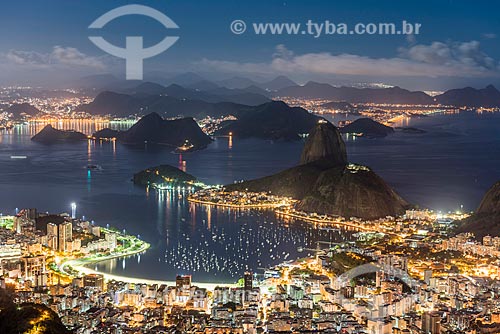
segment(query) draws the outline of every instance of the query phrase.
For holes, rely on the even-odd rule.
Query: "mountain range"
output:
[[[447,105],[465,106],[476,107],[496,107],[500,106],[500,93],[493,85],[489,85],[482,89],[477,89],[469,87],[461,89],[455,89],[449,90],[444,93],[435,97],[439,103]]]
[[[104,91],[96,96],[94,100],[89,104],[78,106],[78,110],[85,111],[93,115],[111,115],[119,117],[127,117],[131,115],[144,115],[153,112],[160,114],[164,117],[174,117],[181,116],[188,117],[203,118],[209,115],[212,117],[218,117],[226,115],[233,115],[237,116],[241,111],[252,109],[247,105],[239,104],[232,102],[210,102],[194,99],[179,98],[172,96],[167,96],[156,94],[147,95],[145,94],[137,94],[133,95],[108,91]]]
[[[119,117],[126,117],[132,115],[137,115],[141,116],[151,112],[156,112],[165,117],[174,117],[179,116],[201,118],[208,116],[218,117],[230,114],[237,117],[241,112],[263,104],[282,97],[307,98],[318,98],[332,101],[322,105],[323,108],[336,108],[355,113],[356,109],[351,103],[371,103],[435,105],[439,104],[460,107],[500,107],[500,93],[494,86],[490,85],[482,89],[468,87],[460,89],[454,89],[433,97],[421,91],[410,91],[399,87],[383,88],[371,88],[337,87],[323,83],[309,82],[303,86],[293,85],[274,91],[267,90],[256,85],[251,85],[244,88],[227,88],[206,80],[185,86],[173,84],[166,86],[151,82],[143,82],[115,91],[104,91],[98,94],[91,103],[79,106],[77,110],[85,111],[96,115],[104,115],[108,114]],[[279,77],[267,83],[269,88],[292,83],[285,77]],[[232,87],[240,87],[240,85],[224,83]]]
[[[302,86],[296,85],[280,89],[276,93],[277,96],[285,97],[306,98],[314,98],[327,99],[335,101],[343,101],[351,103],[374,103],[435,105],[439,104],[460,107],[500,107],[500,92],[492,85],[479,89],[468,87],[449,90],[436,96],[431,96],[421,91],[410,91],[399,87],[381,88],[336,87],[329,84],[313,82],[309,82]]]
[[[206,90],[210,90],[218,88],[239,89],[245,89],[252,86],[257,87],[263,91],[275,91],[287,87],[297,85],[294,81],[285,76],[278,76],[271,80],[256,81],[251,79],[237,76],[219,80],[210,80],[198,74],[191,72],[177,74],[159,73],[145,73],[145,81],[152,82],[164,86],[175,84],[191,89]],[[66,83],[65,87],[69,86],[81,89],[99,91],[106,90],[119,91],[135,87],[141,83],[141,81],[120,79],[110,74],[102,74],[87,76],[79,79],[75,81]]]
[[[104,91],[98,94],[91,103],[78,106],[77,110],[87,112],[94,115],[111,115],[119,117],[126,117],[132,115],[144,115],[151,112],[161,113],[165,117],[172,117],[181,116],[201,118],[208,116],[217,117],[230,114],[234,115],[253,106],[260,105],[271,101],[271,99],[255,92],[234,89],[220,88],[210,91],[202,91],[185,88],[179,85],[173,84],[167,87],[154,83],[146,82],[120,92]]]
[[[218,117],[231,115],[237,117],[236,121],[226,121],[214,135],[227,135],[231,132],[233,136],[242,138],[253,137],[265,139],[299,139],[300,134],[308,133],[319,118],[315,115],[299,107],[290,107],[282,101],[271,101],[255,106],[225,102],[210,102],[192,99],[183,99],[170,96],[156,95],[143,95],[137,94],[133,95],[110,92],[102,92],[91,103],[78,108],[95,115],[101,115],[110,114],[115,116],[124,117],[131,115],[140,115],[154,113],[166,118],[179,117],[203,118],[207,116]],[[148,89],[153,90],[159,87],[152,85],[148,85]]]
[[[412,92],[398,87],[384,88],[366,88],[344,87],[336,87],[329,84],[313,82],[309,82],[302,86],[292,86],[278,90],[277,95],[280,96],[294,97],[317,98],[328,99],[336,101],[345,101],[351,103],[394,103],[417,104],[433,104],[433,98],[423,92]]]
[[[221,87],[210,88],[206,87],[202,90],[199,89],[187,88],[177,84],[172,84],[166,87],[152,82],[145,82],[133,87],[123,90],[122,93],[133,95],[141,95],[145,96],[156,95],[170,96],[180,99],[184,99],[199,100],[212,103],[223,102],[230,102],[251,105],[256,105],[271,101],[270,98],[266,96],[267,92],[256,87],[251,86],[249,90],[241,89],[232,89]]]

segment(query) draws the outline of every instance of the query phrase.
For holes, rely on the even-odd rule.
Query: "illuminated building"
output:
[[[244,273],[244,290],[247,291],[251,291],[253,288],[253,277],[252,273],[247,271],[247,272]]]
[[[6,260],[19,259],[21,256],[21,246],[22,245],[13,243],[5,242],[7,243],[0,244],[0,261],[2,260]]]
[[[441,317],[439,313],[435,312],[427,312],[422,315],[422,331],[425,333],[436,334],[440,333],[440,323]]]
[[[29,208],[27,209],[23,209],[21,212],[24,218],[32,220],[36,219],[38,215],[37,210],[36,208]]]
[[[182,303],[184,303],[188,301],[190,296],[191,282],[191,276],[189,275],[177,275],[176,278],[176,301]]]
[[[100,227],[98,226],[92,226],[91,229],[91,233],[96,236],[99,237],[100,237]]]
[[[23,257],[22,261],[23,267],[22,265],[23,278],[32,282],[34,286],[46,286],[47,284],[48,273],[46,271],[46,255],[41,255],[37,256]]]
[[[63,252],[67,251],[67,246],[66,242],[68,241],[72,241],[72,223],[70,222],[64,222],[58,226],[58,250]]]
[[[17,233],[22,233],[22,219],[20,217],[16,217],[14,220],[13,230]]]
[[[430,281],[433,275],[433,271],[430,269],[428,269],[424,271],[424,282],[428,284],[430,284]]]
[[[191,287],[191,275],[177,275],[176,278],[176,289],[180,290],[185,289],[190,289]]]
[[[105,239],[109,244],[109,248],[110,250],[114,250],[116,248],[117,244],[117,234],[115,233],[109,233],[109,232],[105,234]]]
[[[124,305],[131,306],[133,306],[140,305],[142,301],[142,295],[140,292],[136,291],[127,291],[123,293],[123,299],[121,303]]]
[[[99,289],[99,291],[104,291],[104,276],[100,274],[88,274],[83,277],[83,286],[86,287],[91,287]]]
[[[58,228],[56,224],[52,223],[48,223],[47,226],[47,246],[53,249],[58,249]]]

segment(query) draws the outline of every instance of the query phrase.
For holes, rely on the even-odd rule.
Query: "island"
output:
[[[150,167],[133,175],[133,183],[140,186],[148,187],[150,186],[157,189],[177,189],[179,188],[191,190],[196,190],[204,188],[205,186],[202,182],[198,181],[196,177],[170,165],[158,165],[160,166]]]
[[[390,127],[375,121],[370,118],[359,118],[353,122],[339,129],[341,133],[345,133],[356,134],[360,136],[375,138],[376,137],[385,137],[390,134],[394,133],[394,128]]]
[[[406,134],[423,134],[428,132],[426,131],[418,128],[412,127],[396,127],[395,130]]]
[[[309,131],[320,118],[299,107],[291,107],[281,101],[274,101],[256,107],[255,110],[244,114],[236,120],[227,122],[222,128],[215,132],[215,135],[222,136],[227,136],[231,134],[233,137],[246,138],[252,137],[261,139],[282,140],[299,140],[303,134],[307,134]]]
[[[118,131],[107,128],[101,130],[94,133],[92,137],[96,139],[115,139],[124,144],[136,145],[153,144],[170,146],[181,151],[191,151],[205,148],[212,140],[209,136],[204,133],[193,118],[181,118],[170,120],[165,120],[158,114],[154,112],[143,117],[129,129],[125,131]]]
[[[98,139],[114,140],[115,139],[120,136],[121,132],[120,131],[108,128],[104,128],[104,129],[99,130],[94,133],[93,133],[92,137]]]
[[[39,132],[34,136],[30,139],[33,141],[48,144],[60,142],[75,142],[88,139],[88,137],[83,133],[71,130],[63,130],[55,129],[52,125],[48,124]]]

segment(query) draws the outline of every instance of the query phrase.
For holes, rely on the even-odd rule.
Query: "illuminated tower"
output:
[[[74,219],[76,218],[76,203],[72,202],[74,203],[71,203],[71,218]]]

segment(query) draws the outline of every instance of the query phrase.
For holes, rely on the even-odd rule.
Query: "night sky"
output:
[[[124,76],[124,60],[108,55],[87,38],[95,32],[87,28],[94,20],[109,10],[124,5],[134,3],[150,6],[164,13],[178,25],[180,29],[167,29],[151,18],[133,15],[115,19],[96,33],[115,45],[124,46],[125,36],[144,36],[145,46],[154,45],[167,35],[180,36],[179,41],[164,53],[145,61],[145,73],[168,74],[194,71],[210,79],[238,76],[264,80],[283,73],[302,84],[310,80],[334,83],[380,82],[399,85],[411,89],[446,89],[469,85],[477,87],[500,83],[500,21],[498,15],[500,4],[489,1],[278,1],[271,0],[253,1],[196,1],[190,0],[144,1],[34,1],[21,0],[2,4],[0,15],[0,56],[1,84],[62,84],[87,75],[111,73],[117,76]],[[317,38],[309,35],[257,35],[251,31],[251,24],[257,22],[298,23],[305,24],[309,19],[319,23],[326,21],[346,24],[392,22],[398,24],[404,20],[422,25],[420,34],[408,36],[352,35],[323,35]],[[229,28],[232,20],[243,19],[249,27],[244,34],[234,35]]]

